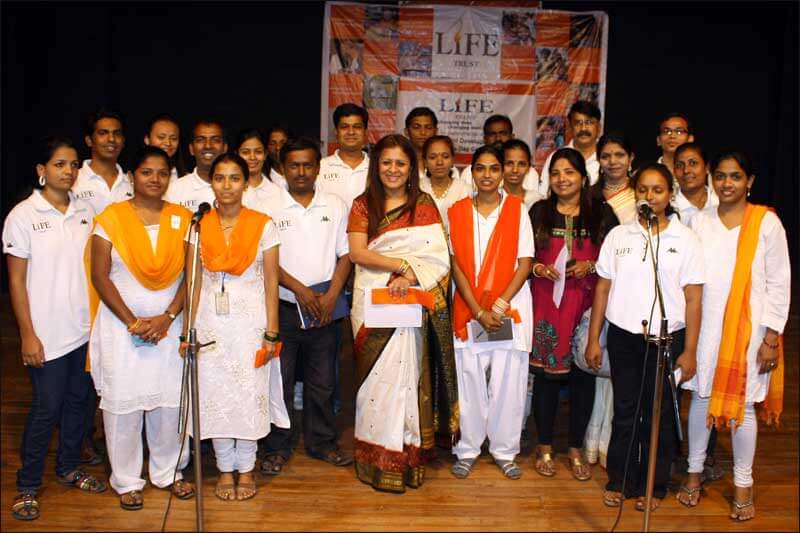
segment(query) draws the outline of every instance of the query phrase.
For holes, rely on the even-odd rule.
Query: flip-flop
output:
[[[742,517],[742,511],[746,509],[751,508],[754,506],[752,498],[744,502],[739,502],[734,499],[732,501],[731,512],[729,516],[732,520],[741,522],[750,520],[754,518],[754,516]]]
[[[248,482],[243,482],[240,480],[235,489],[235,494],[236,500],[240,501],[247,500],[252,498],[256,495],[257,491],[255,480]],[[249,492],[249,494],[242,496],[240,489],[244,490]]]
[[[522,470],[516,462],[512,460],[495,460],[495,462],[501,470],[506,478],[510,479],[515,480],[519,479],[522,475]]]
[[[469,459],[458,459],[451,469],[452,475],[459,479],[463,479],[467,477],[470,473],[473,466],[476,460],[477,459],[473,458]]]
[[[691,508],[696,507],[699,503],[700,499],[699,495],[702,492],[703,488],[702,484],[692,488],[687,487],[686,484],[682,484],[679,489],[678,493],[679,494],[675,496],[679,503],[680,503],[686,507]],[[685,493],[688,497],[688,503],[680,499],[680,493]],[[698,494],[697,500],[692,503],[693,498],[695,494]]]

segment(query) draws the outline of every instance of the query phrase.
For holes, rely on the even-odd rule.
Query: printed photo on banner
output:
[[[399,13],[397,8],[381,6],[366,6],[365,11],[364,25],[365,33],[365,39],[372,40],[397,40],[399,35],[398,17]]]
[[[536,48],[536,81],[553,80],[567,80],[567,50],[564,48],[546,47]]]
[[[400,75],[410,77],[427,78],[431,78],[432,56],[432,47],[422,45],[416,42],[401,42],[399,48],[399,60]]]
[[[548,155],[565,144],[564,140],[565,130],[565,121],[563,116],[546,116],[544,117],[539,117],[536,122],[536,133],[534,158],[536,166],[541,167]]]
[[[333,74],[338,73],[348,73],[359,74],[362,72],[363,56],[363,42],[347,39],[333,39],[330,47],[331,51],[329,67],[329,73]]]
[[[364,103],[367,108],[389,110],[394,110],[397,106],[397,100],[398,78],[390,75],[378,75],[367,77],[364,84]]]
[[[599,22],[595,16],[591,14],[584,14],[580,15],[572,15],[570,23],[570,48],[600,48],[602,35],[599,29]]]
[[[531,11],[527,12],[521,11],[504,11],[502,16],[503,44],[510,45],[522,45],[533,46],[535,43],[535,12]]]

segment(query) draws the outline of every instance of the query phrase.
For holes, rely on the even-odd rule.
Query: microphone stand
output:
[[[672,358],[671,349],[672,337],[669,332],[662,291],[659,278],[658,263],[655,249],[652,245],[652,229],[655,216],[648,216],[648,241],[650,248],[655,281],[656,295],[661,315],[659,335],[649,335],[645,329],[646,341],[655,344],[657,348],[657,354],[653,402],[652,407],[650,440],[647,471],[643,531],[648,533],[650,520],[652,495],[653,495],[656,461],[660,431],[660,421],[664,380],[666,367],[673,400],[673,407],[675,414],[678,439],[682,441],[682,431],[680,426],[679,409],[677,403],[677,390],[672,367]]]
[[[200,349],[214,343],[214,341],[203,344],[197,344],[197,333],[194,323],[194,298],[196,282],[196,275],[200,245],[200,225],[199,220],[193,222],[193,227],[189,230],[194,232],[194,247],[191,264],[191,271],[189,283],[189,293],[186,318],[188,322],[188,347],[186,356],[188,360],[191,378],[191,400],[193,444],[194,459],[193,466],[196,489],[195,493],[196,503],[196,528],[198,532],[205,531],[203,513],[202,466],[200,430],[199,397],[197,356]]]

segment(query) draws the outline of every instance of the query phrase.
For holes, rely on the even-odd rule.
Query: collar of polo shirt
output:
[[[363,157],[362,160],[356,168],[354,169],[349,165],[342,160],[339,154],[339,149],[336,149],[333,155],[335,164],[346,168],[353,171],[360,170],[363,166],[368,166],[369,162],[369,158],[367,154],[362,150]]]
[[[90,179],[104,179],[93,171],[90,165],[92,159],[88,159],[83,161],[82,170],[85,170],[88,175]],[[116,164],[117,175],[117,179],[115,181],[115,185],[121,179],[126,177],[124,172],[122,168],[119,164]]]
[[[310,209],[314,207],[326,207],[327,205],[324,199],[324,195],[317,189],[315,189],[314,195],[308,206],[302,209]],[[300,203],[296,201],[288,191],[282,191],[283,204],[282,208],[290,208],[294,206],[304,207]]]
[[[192,172],[189,177],[191,177],[192,181],[191,185],[193,190],[198,190],[202,189],[206,187],[211,187],[210,182],[207,182],[201,178],[197,172],[196,167]]]
[[[668,217],[669,222],[667,227],[662,231],[660,232],[663,237],[676,236],[680,236],[680,227],[681,223],[678,219],[678,214],[673,214]],[[638,216],[627,224],[628,231],[631,233],[638,233],[645,234],[645,228],[639,225]]]
[[[57,211],[55,207],[43,197],[41,190],[34,190],[31,200],[34,208],[38,211],[43,212],[47,212],[52,210]],[[69,191],[69,196],[70,202],[66,212],[64,215],[69,216],[76,212],[80,212],[86,209],[86,205],[80,205],[72,191]]]

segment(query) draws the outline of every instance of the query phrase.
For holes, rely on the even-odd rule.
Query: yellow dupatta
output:
[[[735,422],[735,427],[740,427],[743,422],[746,396],[747,374],[747,355],[752,332],[750,299],[753,261],[758,243],[761,223],[768,207],[748,204],[740,229],[733,278],[725,310],[721,340],[708,413],[708,423],[719,427],[728,426]],[[760,405],[760,415],[769,423],[778,423],[783,403],[783,379],[784,369],[782,338],[779,342],[778,365],[772,373],[767,397]]]

